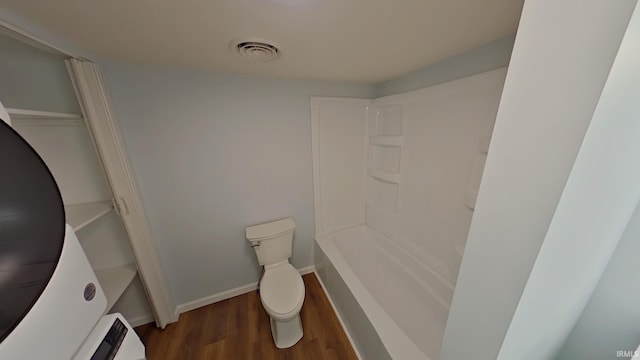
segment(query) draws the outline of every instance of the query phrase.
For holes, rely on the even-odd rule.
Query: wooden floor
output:
[[[348,360],[357,358],[330,304],[314,273],[302,276],[306,287],[305,301],[301,313],[304,335],[298,343],[289,349],[276,349],[272,339],[268,315],[263,308],[257,291],[242,295],[182,314],[178,322],[167,326],[163,331],[150,324],[141,326],[135,329],[146,345],[147,360],[256,359],[266,360],[275,359],[307,359],[311,360],[330,359]]]

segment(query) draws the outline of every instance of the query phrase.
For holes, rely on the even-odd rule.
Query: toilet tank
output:
[[[287,260],[292,255],[292,244],[293,232],[295,228],[295,224],[292,218],[288,218],[276,221],[253,226],[246,228],[246,237],[250,242],[256,253],[258,261],[260,265],[268,265]]]

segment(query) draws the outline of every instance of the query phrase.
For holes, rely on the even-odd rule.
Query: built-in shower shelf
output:
[[[372,177],[381,181],[398,184],[399,182],[400,184],[400,174],[396,173],[393,173],[377,169],[368,169],[368,174],[371,178]]]
[[[370,145],[389,146],[402,146],[403,141],[403,137],[401,136],[371,136],[370,139]]]

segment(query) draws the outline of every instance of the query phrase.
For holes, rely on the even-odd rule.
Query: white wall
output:
[[[640,52],[640,11],[636,10],[632,18],[617,55],[603,91],[544,240],[497,358],[507,360],[516,358],[539,359],[551,359],[555,357],[582,312],[612,255],[640,198],[640,120],[640,70],[638,63]],[[612,352],[601,358],[614,358],[616,352]]]
[[[640,208],[637,207],[621,240],[605,271],[575,327],[565,343],[557,358],[564,360],[580,359],[585,360],[597,360],[616,357],[616,352],[622,350],[629,351],[635,349],[640,342],[640,286],[638,286],[638,274],[640,274],[640,264],[638,260],[640,253]]]
[[[315,234],[320,235],[364,223],[365,219],[364,205],[365,201],[365,184],[367,129],[368,114],[371,101],[362,99],[314,97],[311,100],[312,143],[314,187]]]
[[[179,305],[258,281],[259,269],[254,253],[243,235],[245,226],[292,216],[296,223],[292,264],[299,268],[312,265],[313,209],[310,106],[310,95],[351,96],[369,98],[373,96],[373,86],[323,82],[281,80],[166,68],[108,63],[103,65],[118,118],[129,150],[151,226],[172,291]]]
[[[572,0],[560,2],[550,0],[526,1],[512,55],[481,186],[444,338],[441,359],[495,359],[498,353],[555,210],[619,45],[635,2],[631,0],[613,2]]]

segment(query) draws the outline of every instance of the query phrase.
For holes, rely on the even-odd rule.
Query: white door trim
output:
[[[153,309],[157,325],[162,328],[178,319],[177,307],[167,286],[157,251],[134,178],[116,120],[113,114],[110,100],[101,71],[96,64],[78,59],[70,59],[67,63],[81,106],[84,117],[90,129],[113,191],[115,201],[122,210],[120,216],[127,231],[136,260],[140,276]]]

